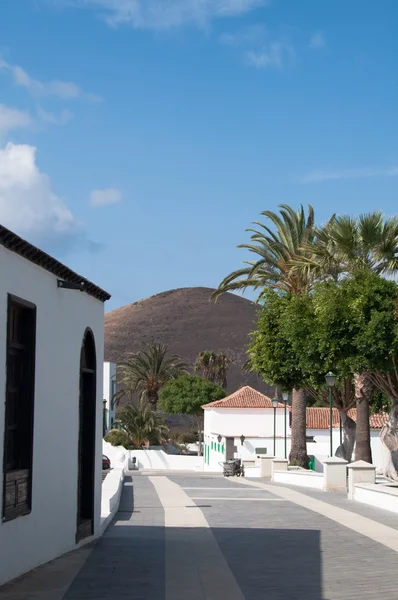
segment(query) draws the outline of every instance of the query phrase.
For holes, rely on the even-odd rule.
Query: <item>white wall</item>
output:
[[[204,441],[207,449],[203,459],[205,471],[222,471],[222,463],[226,458],[226,437],[235,437],[236,456],[244,460],[254,460],[256,456],[255,449],[267,447],[267,455],[273,454],[274,416],[273,409],[209,409],[204,409]],[[284,409],[279,407],[276,411],[276,455],[284,458]],[[286,414],[287,442],[287,452],[290,452],[289,410]],[[241,434],[246,437],[242,447],[240,439]],[[218,434],[223,438],[218,443]]]
[[[3,463],[4,423],[4,393],[6,382],[6,343],[7,297],[8,292],[37,305],[35,393],[34,419],[32,512],[28,515],[0,524],[0,584],[55,557],[76,547],[75,543],[77,507],[79,392],[80,352],[84,333],[87,327],[91,327],[95,338],[97,363],[96,470],[95,475],[95,536],[100,533],[101,487],[101,462],[104,304],[83,292],[57,288],[57,278],[45,270],[31,263],[0,245],[0,466]],[[2,506],[2,485],[0,485],[0,506]]]
[[[314,436],[314,443],[307,443],[307,450],[308,454],[316,456],[316,470],[322,471],[320,463],[329,457],[330,451],[330,434],[329,430],[307,430],[307,436]],[[380,440],[380,430],[371,430],[371,447],[373,464],[378,468],[382,468],[382,448]],[[339,428],[333,428],[333,453],[335,453],[340,443],[340,435]],[[355,450],[354,448],[353,460],[355,460]]]
[[[115,377],[116,371],[116,364],[109,362],[104,362],[103,367],[103,398],[106,402],[105,406],[107,410],[107,430],[112,429],[112,424],[115,418],[115,407],[112,407],[112,403],[116,381]]]
[[[274,454],[273,447],[273,434],[274,430],[273,409],[204,409],[204,442],[209,449],[204,456],[204,470],[209,471],[221,471],[223,467],[219,464],[226,459],[226,448],[225,437],[235,436],[235,445],[237,449],[237,457],[246,460],[253,460],[255,456],[255,448],[266,447],[268,456]],[[329,429],[313,430],[307,429],[307,436],[314,436],[314,442],[307,442],[307,454],[315,456],[315,471],[323,472],[323,461],[329,457],[330,452]],[[284,459],[284,409],[279,407],[276,411],[276,456]],[[378,430],[371,430],[371,443],[373,462],[378,469],[382,467],[382,449]],[[340,444],[340,435],[339,428],[333,428],[333,454]],[[286,423],[287,427],[287,457],[289,456],[291,443],[291,430],[289,426],[289,411],[287,411]],[[242,447],[239,437],[243,434],[246,438]],[[218,452],[218,435],[223,437]],[[224,454],[221,450],[224,445]],[[213,441],[213,449],[210,447]]]
[[[204,410],[205,416],[205,431],[208,433],[214,433],[226,436],[239,436],[243,434],[246,437],[273,437],[274,432],[273,409],[211,409],[209,408]],[[284,409],[279,407],[276,411],[276,436],[284,436]],[[287,431],[289,435],[289,410],[286,411]]]
[[[130,461],[136,456],[138,468],[142,469],[165,470],[178,470],[203,471],[203,457],[182,455],[175,455],[167,454],[162,450],[149,449],[149,450],[141,449],[143,450],[130,450]]]

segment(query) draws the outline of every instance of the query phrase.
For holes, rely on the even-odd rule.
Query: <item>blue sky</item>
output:
[[[224,276],[239,267],[246,254],[235,246],[250,239],[245,231],[263,210],[276,210],[280,203],[313,203],[319,223],[335,212],[356,214],[379,208],[387,214],[396,214],[398,183],[398,76],[396,67],[398,3],[394,0],[299,0],[2,0],[0,7],[0,222],[45,249],[113,294],[108,310],[168,289],[190,286],[216,287]]]

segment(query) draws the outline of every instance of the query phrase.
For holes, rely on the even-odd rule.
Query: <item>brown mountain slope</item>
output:
[[[228,391],[233,392],[242,385],[249,385],[267,394],[272,394],[272,389],[255,375],[241,373],[241,367],[246,359],[245,349],[248,343],[248,333],[253,329],[256,316],[256,305],[248,300],[229,293],[222,296],[217,303],[208,301],[214,290],[209,288],[197,287],[177,289],[161,293],[115,310],[105,315],[105,361],[118,362],[130,352],[139,351],[146,342],[166,343],[171,352],[179,354],[184,361],[192,365],[200,350],[222,350],[228,353],[234,361],[229,370],[228,377]]]

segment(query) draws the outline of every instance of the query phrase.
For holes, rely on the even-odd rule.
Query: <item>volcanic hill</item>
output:
[[[223,350],[234,360],[228,371],[228,386],[227,391],[231,393],[243,385],[249,385],[266,394],[272,394],[272,388],[254,374],[243,374],[240,369],[247,358],[245,351],[248,341],[248,334],[254,327],[257,309],[253,302],[230,293],[222,295],[216,303],[209,301],[214,289],[201,287],[170,290],[133,303],[105,314],[105,360],[117,363],[131,352],[137,352],[147,343],[165,343],[172,353],[176,353],[187,363],[192,364],[201,350]]]

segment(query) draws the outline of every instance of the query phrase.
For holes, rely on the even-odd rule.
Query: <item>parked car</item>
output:
[[[105,455],[102,455],[102,469],[105,470],[110,469],[111,467],[110,459]]]

